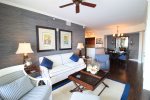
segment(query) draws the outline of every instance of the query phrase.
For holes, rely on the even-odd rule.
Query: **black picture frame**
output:
[[[37,46],[37,52],[44,52],[49,51],[53,51],[57,50],[57,35],[56,28],[48,27],[42,26],[38,26],[37,24],[36,28],[36,32]],[[40,29],[45,29],[54,31],[54,38],[52,39],[54,39],[53,43],[55,43],[55,47],[47,49],[41,49],[41,48],[40,45],[41,47],[40,41],[41,43],[40,38],[42,37],[39,37],[39,34],[41,34],[39,30]]]
[[[72,50],[72,37],[72,31],[61,29],[59,29],[59,50]],[[63,32],[67,34],[67,32],[69,36],[70,34],[70,38],[71,40],[70,41],[71,43],[68,44],[70,44],[70,46],[68,45],[70,47],[67,48],[68,47],[63,48],[65,47],[62,47],[62,39],[63,37],[62,36]],[[69,42],[69,39],[68,41]]]

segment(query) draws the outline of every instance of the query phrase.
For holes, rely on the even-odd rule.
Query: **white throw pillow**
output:
[[[24,76],[8,84],[1,86],[0,87],[0,95],[2,99],[7,100],[18,100],[19,99],[28,92],[34,87],[30,80],[27,76]]]

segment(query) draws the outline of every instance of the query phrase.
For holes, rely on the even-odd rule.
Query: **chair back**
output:
[[[23,77],[25,74],[24,70],[24,66],[22,65],[17,65],[19,66],[14,66],[6,68],[0,70],[0,86],[10,83],[14,81],[19,78]]]
[[[127,59],[127,55],[126,54],[122,54],[117,58],[120,60],[126,61]]]
[[[110,67],[109,55],[105,54],[96,54],[95,56],[95,60],[100,63],[100,69],[104,70],[108,70],[107,71],[111,68]]]

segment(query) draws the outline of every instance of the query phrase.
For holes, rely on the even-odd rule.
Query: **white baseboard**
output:
[[[137,59],[129,59],[130,61],[139,62],[137,63],[142,63],[142,61]]]

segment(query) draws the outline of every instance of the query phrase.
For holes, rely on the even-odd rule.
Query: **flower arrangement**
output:
[[[91,73],[94,74],[96,74],[100,69],[100,64],[96,62],[91,63],[93,64],[89,64],[88,63],[87,68],[86,70]]]

